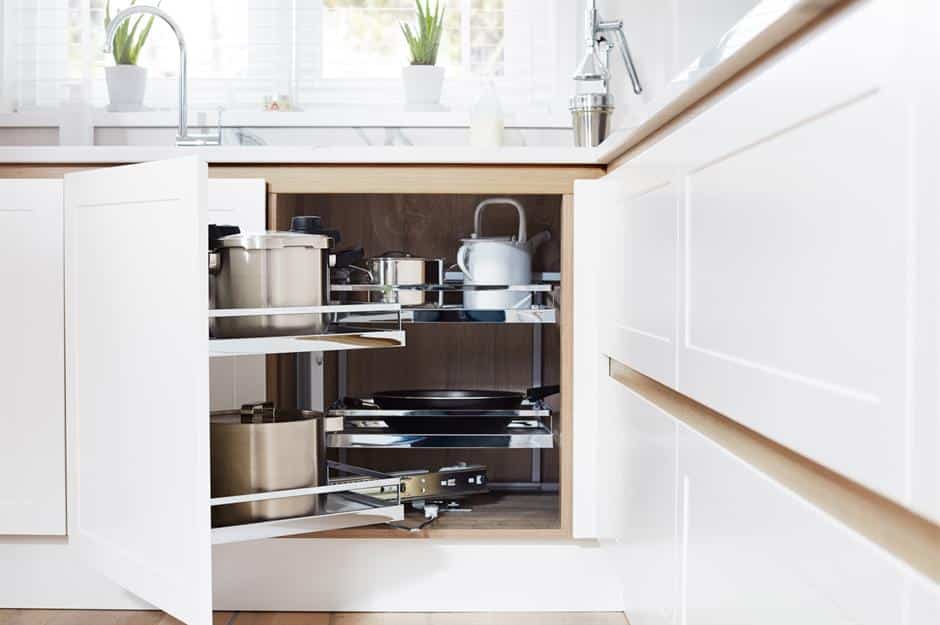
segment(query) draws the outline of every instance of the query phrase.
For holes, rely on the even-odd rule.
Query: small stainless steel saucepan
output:
[[[403,306],[419,306],[426,304],[427,298],[424,291],[407,289],[395,290],[395,287],[404,286],[438,285],[442,283],[444,274],[444,259],[438,259],[416,257],[405,251],[388,251],[378,256],[367,258],[349,266],[353,271],[351,279],[354,283],[375,285],[390,288],[370,293],[370,301],[380,303],[399,303]]]

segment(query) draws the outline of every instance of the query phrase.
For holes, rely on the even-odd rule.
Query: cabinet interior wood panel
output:
[[[64,308],[62,183],[58,180],[25,180],[0,182],[0,282],[3,292],[0,315],[0,421],[5,433],[0,439],[0,534],[29,534],[60,535],[66,533],[66,478],[64,356]]]
[[[375,391],[408,388],[488,388],[518,391],[532,386],[532,326],[492,325],[444,326],[414,324],[407,327],[408,346],[397,350],[365,350],[347,353],[348,394],[365,398]],[[338,248],[362,246],[367,255],[378,255],[390,250],[404,250],[421,257],[445,257],[447,266],[453,264],[461,239],[473,232],[473,214],[476,204],[490,196],[478,195],[435,194],[427,195],[366,194],[278,195],[277,225],[284,228],[292,215],[320,215],[325,226],[339,230],[343,239]],[[531,452],[527,450],[352,450],[347,451],[348,462],[382,470],[440,467],[462,461],[486,464],[491,481],[506,482],[528,481],[531,475]],[[561,196],[523,195],[514,197],[525,206],[529,236],[548,228],[553,238],[540,246],[533,257],[533,271],[560,271],[561,254]],[[560,342],[558,325],[539,328],[543,342],[543,383],[560,384]],[[509,207],[490,207],[484,215],[484,233],[488,235],[512,235],[518,230],[516,212]],[[557,482],[559,478],[559,450],[542,450],[542,481]],[[336,354],[325,354],[325,396],[327,405],[336,399]],[[556,412],[553,423],[557,428],[561,422],[558,397],[548,400]],[[285,372],[293,372],[289,359],[281,359]]]
[[[909,259],[911,207],[906,191],[907,159],[903,136],[889,133],[869,134],[865,150],[845,150],[873,121],[899,114],[899,102],[891,94],[875,92],[690,172],[683,226],[684,284],[679,388],[683,392],[770,437],[899,500],[905,498],[905,440],[909,407],[905,387],[910,374],[908,362],[912,269]]]

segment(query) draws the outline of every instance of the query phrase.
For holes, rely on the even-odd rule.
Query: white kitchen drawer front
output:
[[[0,312],[0,423],[5,433],[0,438],[0,534],[61,535],[66,534],[66,474],[64,378],[63,251],[62,183],[58,180],[1,180],[0,185],[0,288],[3,294]]]
[[[610,232],[616,239],[607,247],[614,255],[610,262],[615,264],[613,279],[615,289],[609,302],[610,314],[614,321],[608,355],[642,373],[672,387],[676,386],[676,343],[678,266],[677,261],[678,212],[680,207],[680,188],[669,179],[664,179],[653,186],[632,192],[616,207],[609,223]]]
[[[690,625],[718,625],[760,623],[764,625],[803,623],[870,625],[904,622],[905,579],[911,570],[880,549],[694,431],[679,424],[678,469],[680,496],[680,541],[683,565],[681,592],[684,602],[682,623]]]
[[[624,611],[632,625],[672,625],[679,612],[679,587],[681,562],[679,558],[677,526],[676,422],[656,407],[607,375],[602,387],[603,400],[600,425],[604,434],[597,449],[600,477],[598,507],[598,531],[603,547],[608,550],[622,587]]]

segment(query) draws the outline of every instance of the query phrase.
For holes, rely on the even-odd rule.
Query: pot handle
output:
[[[515,207],[518,214],[519,222],[519,227],[517,237],[517,241],[522,244],[526,243],[527,237],[527,227],[525,211],[522,205],[517,201],[510,198],[491,198],[483,201],[478,204],[475,210],[474,217],[474,231],[476,236],[482,236],[482,222],[483,210],[486,206],[495,205],[509,205]]]
[[[367,275],[370,283],[377,283],[374,274],[369,270],[358,266],[353,264],[349,264],[347,268],[361,272]]]
[[[220,273],[221,269],[221,255],[217,252],[211,250],[208,254],[208,271],[209,275],[216,276]]]
[[[458,266],[465,276],[465,283],[468,279],[472,283],[474,280],[467,264],[467,257],[471,247],[467,245],[462,245],[458,251],[456,260]]]
[[[560,393],[560,385],[548,385],[546,386],[536,387],[527,389],[525,398],[533,403],[553,395]]]

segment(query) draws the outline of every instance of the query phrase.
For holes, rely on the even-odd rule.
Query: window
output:
[[[163,0],[161,5],[180,25],[187,41],[191,107],[208,111],[218,107],[258,110],[267,94],[287,93],[296,106],[379,107],[385,109],[400,102],[400,71],[409,58],[399,24],[414,21],[414,0]],[[483,80],[494,80],[509,112],[553,112],[564,108],[577,28],[574,2],[567,0],[442,0],[445,6],[445,33],[437,62],[446,68],[444,104],[455,111],[470,108]],[[54,107],[70,97],[81,97],[100,107],[108,102],[103,70],[112,60],[102,53],[104,0],[0,0],[3,11],[3,89],[19,101],[21,108]],[[139,63],[148,69],[148,89],[145,103],[152,108],[174,108],[178,65],[177,43],[169,28],[157,20]],[[129,0],[113,0],[112,12],[127,5]]]
[[[414,22],[414,2],[407,0],[324,0],[324,13],[322,22],[323,42],[323,78],[396,78],[408,57],[408,52],[398,24]],[[504,75],[504,0],[446,0],[445,5],[445,30],[437,64],[445,66],[452,77],[494,77]]]

